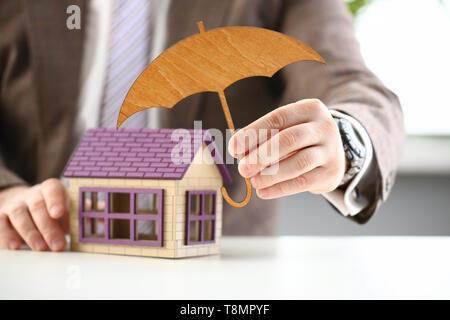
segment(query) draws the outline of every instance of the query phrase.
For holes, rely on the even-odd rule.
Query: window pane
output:
[[[200,222],[198,221],[191,221],[190,224],[190,234],[189,241],[191,242],[195,242],[200,241]]]
[[[109,229],[110,239],[130,239],[130,222],[129,220],[121,219],[110,219]]]
[[[158,222],[157,221],[149,220],[136,220],[135,223],[136,236],[136,240],[141,240],[154,241],[158,240],[158,230],[157,226]]]
[[[86,217],[84,218],[83,219],[83,237],[86,238],[104,238],[105,232],[105,223],[103,218],[92,218]]]
[[[139,214],[158,214],[158,195],[156,194],[136,194],[136,213]]]
[[[83,208],[84,212],[104,212],[105,206],[105,193],[103,192],[83,192],[82,196],[83,198]]]
[[[198,194],[194,194],[190,196],[190,214],[193,215],[200,215],[200,207],[201,203],[200,200],[200,195]]]
[[[207,215],[214,215],[214,200],[215,198],[213,194],[205,194],[204,197],[204,213]]]
[[[119,213],[123,214],[130,213],[130,194],[128,193],[111,193],[110,196],[110,213]]]
[[[205,220],[203,223],[204,240],[206,241],[210,241],[214,240],[214,221],[210,220]]]

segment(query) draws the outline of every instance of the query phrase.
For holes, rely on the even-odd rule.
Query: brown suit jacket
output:
[[[366,67],[361,57],[358,44],[354,36],[353,23],[344,3],[338,0],[188,0],[172,0],[168,18],[166,47],[198,32],[196,22],[202,20],[208,29],[224,26],[242,25],[269,28],[285,33],[309,45],[327,61],[327,66],[312,62],[297,63],[287,66],[271,78],[255,77],[242,80],[227,88],[226,93],[236,127],[242,127],[278,106],[306,98],[319,98],[330,107],[348,113],[361,122],[367,130],[373,142],[378,168],[369,191],[372,196],[371,205],[354,219],[359,222],[366,222],[376,209],[378,204],[387,197],[395,172],[403,139],[402,113],[398,100]],[[79,138],[74,127],[79,92],[85,20],[87,9],[86,0],[2,0],[0,7],[0,188],[20,183],[36,184],[50,177],[59,177]],[[188,97],[171,110],[163,110],[163,127],[192,127],[194,119],[202,119],[204,127],[225,129],[225,120],[221,112],[219,98],[216,94],[205,93]],[[269,234],[275,232],[278,212],[276,201],[263,201],[253,197],[250,207],[239,210],[226,205],[224,217],[224,232],[230,234]],[[67,30],[65,22],[67,17],[66,8],[72,4],[79,4],[82,14],[82,30]],[[242,180],[237,178],[233,184],[232,197],[237,200],[244,195]],[[230,168],[234,177],[238,177],[235,166]]]

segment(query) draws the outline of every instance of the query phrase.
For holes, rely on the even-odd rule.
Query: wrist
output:
[[[354,129],[352,125],[348,120],[341,118],[334,118],[338,126],[344,150],[345,164],[345,171],[342,179],[339,185],[340,187],[344,186],[350,182],[361,170],[365,160],[366,155],[366,151],[365,147],[357,133]]]

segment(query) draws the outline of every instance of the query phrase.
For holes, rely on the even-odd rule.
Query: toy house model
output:
[[[71,249],[75,251],[174,258],[212,254],[219,253],[222,222],[222,199],[220,189],[224,183],[231,183],[231,178],[208,131],[202,130],[148,129],[136,130],[92,129],[87,132],[67,165],[64,175],[70,182],[69,188],[71,203],[70,211]]]

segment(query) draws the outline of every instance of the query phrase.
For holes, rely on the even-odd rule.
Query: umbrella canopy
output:
[[[150,107],[162,107],[171,108],[181,100],[191,95],[202,92],[221,92],[236,81],[253,76],[271,76],[285,66],[295,62],[309,60],[325,63],[323,59],[313,50],[296,39],[275,31],[253,27],[225,27],[202,32],[184,39],[166,50],[151,63],[139,76],[129,91],[124,101],[118,119],[117,128],[132,114]]]
[[[298,40],[278,32],[266,29],[253,27],[225,27],[205,31],[203,23],[199,21],[198,25],[200,33],[187,38],[170,47],[159,56],[144,70],[131,87],[122,105],[117,122],[117,129],[129,117],[135,113],[150,107],[162,107],[171,108],[181,100],[191,95],[202,92],[218,92],[228,126],[234,133],[234,125],[224,92],[226,88],[235,82],[244,78],[256,76],[263,76],[270,77],[282,68],[294,62],[310,60],[325,63],[323,59],[313,50]],[[245,179],[247,193],[245,199],[240,202],[233,201],[229,196],[225,188],[222,188],[223,197],[229,204],[235,207],[244,207],[250,200],[252,191],[249,179]]]

